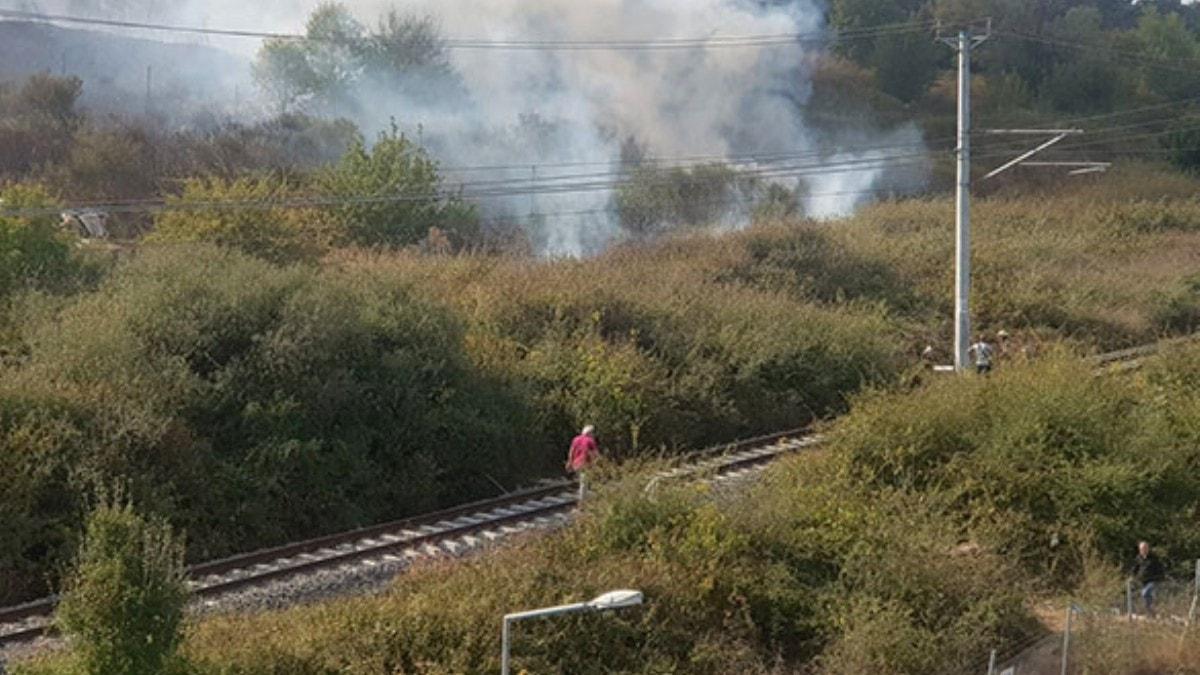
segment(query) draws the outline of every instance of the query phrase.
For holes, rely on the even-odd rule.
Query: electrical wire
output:
[[[467,38],[447,38],[438,43],[448,49],[487,50],[654,50],[785,46],[806,43],[826,43],[871,38],[931,30],[935,22],[927,20],[880,25],[869,28],[836,32],[822,31],[818,32],[729,36],[716,35],[680,38],[585,40],[490,40]],[[303,42],[325,42],[340,43],[379,42],[381,38],[370,36],[312,36],[304,34],[251,30],[214,28],[141,22],[4,9],[0,9],[0,17],[31,21],[50,22],[226,37],[266,39]]]
[[[583,176],[572,182],[553,182],[537,184],[499,183],[476,186],[472,190],[462,189],[455,193],[446,191],[417,195],[407,194],[385,195],[293,197],[281,199],[187,201],[173,199],[133,200],[100,204],[79,204],[61,208],[24,208],[0,209],[0,214],[21,217],[54,215],[66,209],[97,210],[112,213],[156,213],[164,211],[225,210],[334,207],[341,206],[408,203],[429,204],[452,198],[471,200],[547,195],[579,194],[611,191],[636,184],[641,185],[668,184],[670,180],[593,180],[588,176]],[[795,178],[816,174],[831,175],[925,165],[929,159],[926,153],[914,153],[910,155],[819,164],[807,164],[737,172],[734,177],[741,179],[772,179]]]
[[[635,185],[670,184],[670,177],[631,179],[623,171],[546,177],[536,180],[520,178],[474,182],[453,186],[456,190],[424,194],[294,197],[281,199],[249,200],[180,201],[176,199],[148,199],[72,205],[64,208],[98,210],[121,213],[158,212],[173,210],[307,208],[406,203],[429,204],[452,198],[474,200],[605,192]],[[922,152],[876,157],[859,158],[833,162],[801,162],[736,171],[733,178],[745,180],[781,179],[927,166],[932,159],[930,153]],[[1123,134],[1061,146],[1061,151],[1076,151],[1083,148],[1115,142],[1151,139],[1200,128],[1199,122],[1167,130]],[[58,208],[0,209],[0,214],[12,216],[53,215],[64,209]],[[975,159],[1007,157],[1012,151],[1007,149],[975,153]],[[1128,130],[1146,124],[1111,127],[1114,131]]]
[[[804,162],[799,160],[828,157],[829,151],[810,150],[804,152],[731,155],[704,155],[650,160],[636,163],[618,162],[566,162],[558,164],[533,165],[533,168],[602,166],[619,167],[619,171],[576,174],[544,175],[539,178],[509,177],[500,179],[452,182],[449,189],[434,194],[344,197],[307,197],[284,200],[264,200],[189,202],[159,198],[70,205],[65,208],[134,212],[141,210],[224,208],[281,208],[405,202],[433,202],[457,196],[465,200],[558,194],[567,194],[614,190],[631,184],[628,169],[632,166],[651,165],[658,169],[676,167],[662,166],[666,162],[678,162],[677,168],[687,168],[685,162],[716,160],[751,165],[736,172],[735,177],[742,180],[796,178],[823,173],[847,173],[927,164],[933,157],[927,152],[862,157],[832,162]],[[1153,138],[1193,128],[1185,126],[1162,131],[1123,134],[1061,145],[1050,152],[1078,152],[1083,148],[1123,141]],[[1200,97],[1191,97],[1169,102],[1103,114],[1069,118],[1073,121],[1098,120],[1167,109],[1197,101]],[[839,148],[836,153],[878,153],[890,150],[925,149],[926,143],[911,142],[882,145],[861,145]],[[1151,126],[1169,120],[1156,119],[1092,130],[1090,134],[1108,134]],[[524,164],[448,168],[441,171],[454,172],[531,168]],[[60,209],[24,210],[5,209],[0,212],[6,215],[47,215]],[[977,159],[1007,156],[1013,149],[1002,148],[975,153]],[[653,176],[637,178],[639,184],[671,181],[667,176],[657,182]],[[933,149],[933,156],[946,150]],[[951,140],[951,136],[929,142]],[[1137,151],[1125,151],[1121,154],[1133,154]]]

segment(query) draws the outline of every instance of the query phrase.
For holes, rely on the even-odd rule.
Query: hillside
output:
[[[601,487],[573,528],[472,562],[425,567],[403,577],[385,595],[275,613],[210,620],[191,627],[184,652],[199,673],[485,673],[497,669],[499,617],[506,612],[589,597],[611,588],[638,588],[646,594],[646,607],[610,614],[522,623],[515,637],[514,659],[527,672],[690,673],[911,673],[956,675],[985,669],[989,650],[1007,651],[1042,633],[1033,608],[1049,597],[1119,598],[1122,566],[1139,538],[1153,540],[1173,572],[1188,580],[1200,546],[1194,531],[1177,517],[1200,509],[1200,483],[1195,477],[1200,347],[1166,353],[1135,375],[1095,378],[1086,365],[1061,352],[1034,364],[1011,366],[989,378],[946,378],[918,391],[878,392],[856,398],[850,413],[832,427],[823,452],[782,462],[743,494],[714,493],[701,486],[665,485],[648,494],[645,474],[615,476]],[[1148,640],[1110,642],[1089,628],[1075,649],[1083,663],[1110,673],[1186,672],[1185,655],[1196,653],[1196,635],[1162,625]],[[17,672],[48,674],[64,664],[56,659]],[[1152,665],[1185,670],[1146,671]]]
[[[617,249],[592,260],[542,262],[516,257],[342,251],[317,264],[280,266],[205,245],[147,245],[113,269],[89,261],[39,292],[15,294],[9,304],[0,413],[2,503],[13,543],[0,556],[10,600],[41,590],[38,580],[70,551],[83,506],[96,486],[123,482],[137,499],[187,530],[192,560],[392,518],[471,498],[557,471],[563,444],[584,423],[596,424],[608,453],[622,457],[697,446],[793,427],[844,412],[855,391],[907,381],[926,343],[947,354],[952,220],[950,200],[914,200],[877,205],[846,221],[780,221],[725,236],[695,235]],[[1115,348],[1197,328],[1200,300],[1196,277],[1200,221],[1194,180],[1147,168],[1065,185],[1055,194],[995,196],[978,201],[976,310],[979,330],[1011,332],[1005,363],[1039,355],[1063,339],[1082,350]]]
[[[144,115],[147,102],[147,69],[150,69],[150,112],[174,117],[210,109],[215,103],[219,109],[234,110],[237,89],[245,102],[252,96],[249,62],[242,57],[203,44],[167,42],[115,33],[59,27],[54,25],[13,20],[0,20],[0,81],[18,81],[37,73],[79,77],[85,83],[80,103],[99,115]]]

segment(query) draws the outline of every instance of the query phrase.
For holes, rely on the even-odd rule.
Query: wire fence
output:
[[[1200,560],[1196,560],[1196,576],[1191,579],[1169,579],[1154,584],[1152,601],[1148,606],[1141,585],[1131,580],[1125,582],[1124,592],[1106,603],[1094,604],[1070,602],[1063,607],[1050,632],[1003,651],[995,650],[989,656],[986,672],[990,675],[1080,675],[1096,673],[1121,673],[1198,672],[1191,670],[1178,670],[1184,663],[1193,668],[1200,666],[1200,632],[1194,627],[1200,615]]]

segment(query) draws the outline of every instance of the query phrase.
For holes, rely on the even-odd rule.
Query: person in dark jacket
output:
[[[1132,570],[1133,579],[1141,588],[1140,595],[1144,604],[1147,616],[1154,617],[1155,586],[1165,578],[1165,572],[1164,567],[1157,555],[1151,552],[1149,543],[1141,540],[1138,544],[1138,554],[1133,563]]]

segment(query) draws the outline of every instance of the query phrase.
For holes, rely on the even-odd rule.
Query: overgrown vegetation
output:
[[[889,387],[923,377],[905,369],[924,346],[949,343],[953,204],[941,197],[887,201],[833,223],[803,219],[804,187],[756,182],[724,164],[656,168],[630,138],[609,211],[632,244],[587,261],[482,255],[510,236],[446,186],[434,156],[395,128],[370,140],[338,115],[357,113],[350,87],[377,86],[450,102],[464,94],[434,23],[393,13],[370,30],[333,3],[310,16],[308,42],[268,41],[257,74],[284,112],[267,121],[197,123],[184,129],[94,117],[77,106],[84,82],[42,75],[0,86],[0,210],[0,263],[0,605],[47,591],[48,573],[73,557],[91,497],[99,487],[122,483],[141,507],[187,531],[191,558],[205,558],[460,502],[555,471],[572,430],[595,423],[610,457],[641,456],[792,427],[843,412],[862,388],[876,388],[837,431],[833,455],[780,470],[746,505],[713,504],[709,495],[674,489],[647,500],[633,482],[614,485],[578,531],[507,554],[487,569],[426,571],[383,601],[300,612],[310,631],[291,641],[271,636],[226,658],[213,655],[228,633],[259,630],[238,621],[201,630],[191,648],[202,664],[222,672],[475,671],[494,666],[494,621],[502,609],[638,582],[656,601],[645,613],[538,627],[520,649],[535,670],[587,672],[597,658],[631,672],[786,672],[812,663],[830,672],[963,672],[991,647],[1016,641],[1033,629],[1022,589],[1062,592],[1104,573],[1134,537],[1154,537],[1175,560],[1200,553],[1195,537],[1169,524],[1195,515],[1196,355],[1111,387],[1060,356],[1039,370],[1014,368],[1064,339],[1071,349],[1118,348],[1200,328],[1200,229],[1194,116],[1182,101],[1198,82],[1182,65],[1199,59],[1195,5],[1067,2],[1029,8],[1020,3],[832,1],[832,24],[850,30],[921,18],[954,22],[991,13],[1008,36],[981,49],[975,83],[979,113],[999,127],[1171,102],[1170,112],[1120,117],[1121,133],[1088,145],[1088,157],[1154,155],[1184,171],[1125,162],[1110,174],[1046,186],[1027,178],[981,184],[975,212],[975,316],[979,330],[1012,332],[997,379],[939,384],[916,396]],[[844,43],[814,66],[809,116],[861,114],[885,126],[914,120],[931,139],[950,133],[954,95],[950,52],[917,32]],[[78,242],[49,215],[68,201],[162,200],[169,206],[155,216],[118,216],[111,228],[133,253]],[[511,144],[547,143],[558,122],[525,115]],[[711,231],[753,221],[757,227],[715,238]]]
[[[69,282],[11,294],[3,338],[6,364],[0,389],[0,506],[10,545],[0,553],[8,601],[44,590],[45,571],[67,558],[91,487],[127,479],[138,503],[187,530],[193,560],[375,521],[485,494],[555,470],[570,432],[587,423],[598,425],[607,453],[627,457],[793,427],[846,410],[846,397],[863,386],[897,381],[925,344],[946,345],[952,245],[947,201],[909,201],[871,207],[853,219],[828,223],[785,221],[732,235],[672,238],[647,247],[617,249],[594,260],[532,264],[519,258],[352,251],[289,267],[198,243],[148,246],[123,262],[93,291],[97,267],[72,272],[82,250],[59,244]],[[1018,361],[1061,334],[1086,347],[1115,348],[1190,328],[1198,234],[1192,180],[1150,170],[1100,179],[1054,195],[979,199],[976,304],[981,329],[1013,332],[1005,359]],[[273,211],[256,220],[212,213],[222,243],[267,258],[316,260],[305,253],[281,256],[296,239],[239,238],[248,230],[259,233],[276,217],[281,238],[320,221],[292,221]]]
[[[184,575],[182,546],[168,524],[158,519],[145,519],[130,504],[107,500],[96,507],[88,517],[85,536],[77,559],[65,582],[56,615],[57,626],[72,640],[74,652],[69,671],[83,675],[162,675],[186,672],[176,653],[180,641],[184,607],[188,594]]]
[[[1200,347],[1171,351],[1138,375],[1095,378],[1089,366],[1065,354],[1002,370],[989,378],[945,379],[919,391],[876,392],[860,397],[851,413],[831,430],[827,449],[777,465],[745,494],[716,493],[696,485],[664,485],[647,492],[648,474],[626,473],[602,486],[576,526],[558,535],[492,553],[483,561],[425,568],[401,578],[387,595],[253,617],[230,617],[192,628],[185,651],[202,672],[249,673],[487,672],[497,667],[499,617],[507,611],[583,598],[617,587],[640,588],[647,596],[645,608],[612,614],[520,624],[513,651],[518,667],[534,672],[816,672],[963,673],[985,667],[989,650],[1018,644],[1040,631],[1032,610],[1037,597],[1120,587],[1119,569],[1141,537],[1152,540],[1174,570],[1188,576],[1200,542],[1186,525],[1200,509],[1200,481],[1195,480]]]
[[[91,487],[125,479],[134,499],[189,532],[190,553],[197,558],[381,520],[477,496],[553,471],[570,432],[588,421],[599,426],[612,453],[687,445],[801,424],[843,408],[845,394],[865,384],[892,379],[902,366],[884,314],[871,308],[829,307],[691,277],[699,285],[680,291],[682,268],[651,283],[622,286],[618,281],[647,262],[637,259],[530,267],[521,262],[475,257],[437,259],[360,255],[319,267],[278,267],[243,255],[199,245],[143,250],[96,289],[70,299],[25,302],[0,394],[5,522],[11,536],[0,557],[7,593],[21,593],[49,562],[69,552],[71,528]]]

